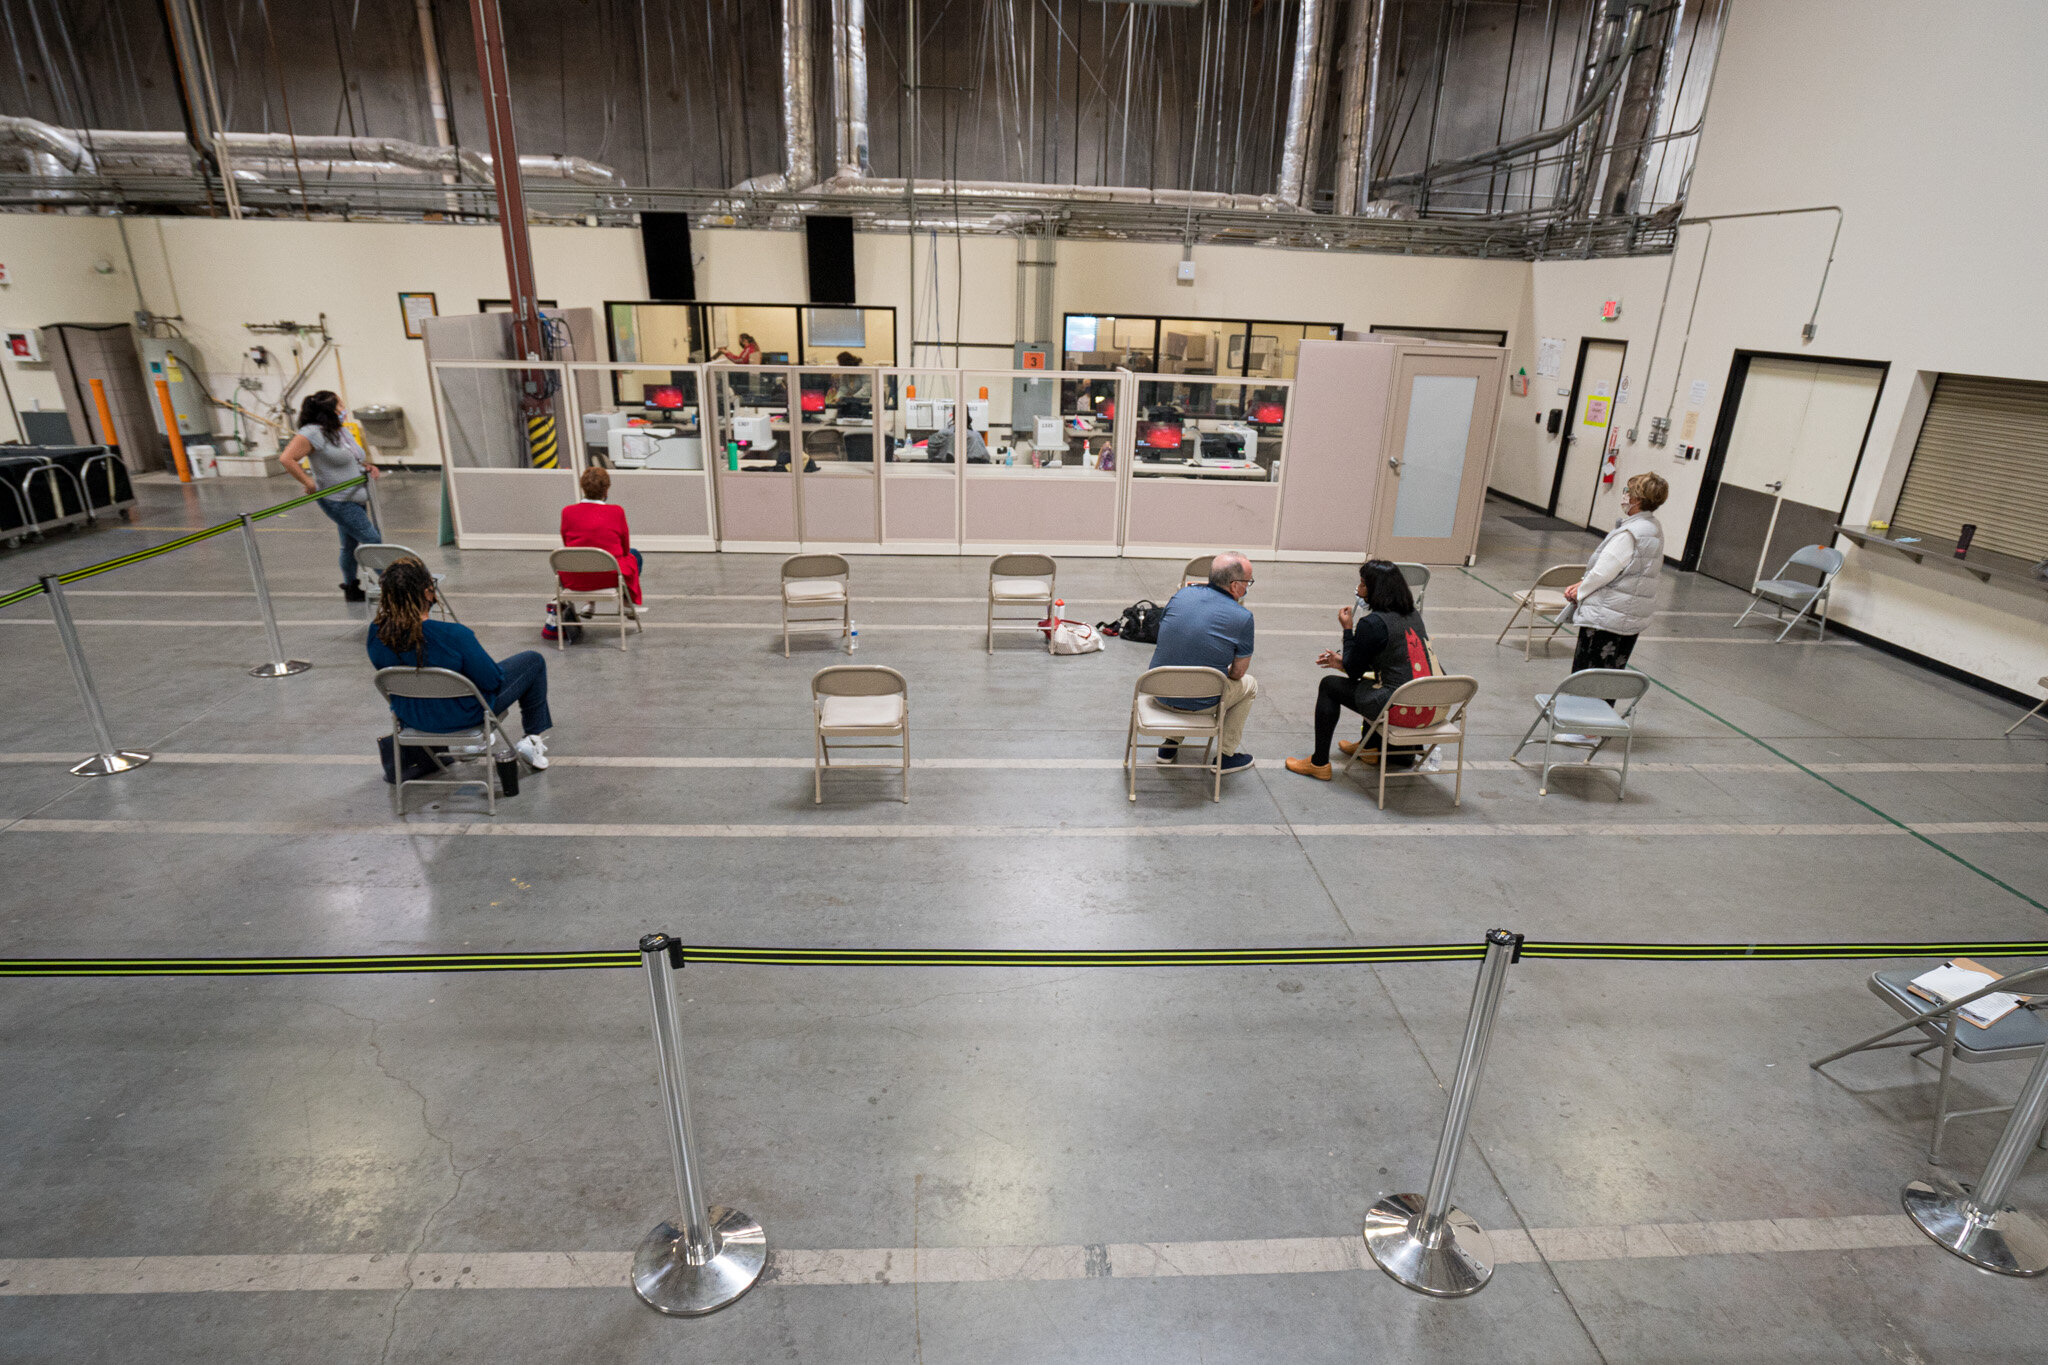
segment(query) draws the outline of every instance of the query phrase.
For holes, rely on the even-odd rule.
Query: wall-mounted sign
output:
[[[1540,338],[1536,369],[1537,376],[1554,376],[1559,375],[1563,342],[1561,338],[1545,337]]]
[[[9,330],[4,333],[4,350],[7,355],[19,361],[35,363],[41,362],[42,358],[38,333],[34,330]]]
[[[1603,396],[1591,396],[1587,399],[1583,423],[1588,426],[1605,427],[1609,421],[1610,399]]]
[[[411,339],[420,339],[424,336],[420,325],[423,319],[438,316],[435,293],[430,292],[400,292],[398,296],[406,338]]]
[[[1617,299],[1610,299],[1603,302],[1601,306],[1601,315],[1602,319],[1610,322],[1618,319],[1621,314],[1621,301]]]
[[[1021,368],[1026,369],[1043,370],[1046,364],[1046,353],[1042,351],[1027,351],[1022,352],[1021,359]]]

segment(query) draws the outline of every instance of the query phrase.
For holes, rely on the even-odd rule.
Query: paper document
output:
[[[1999,978],[1991,973],[1970,969],[1950,963],[1933,969],[1914,979],[1911,984],[1912,992],[1941,1004],[1947,1004],[1994,984]],[[2019,996],[2004,992],[1994,992],[1980,998],[1958,1011],[1964,1020],[1985,1029],[2020,1005]]]

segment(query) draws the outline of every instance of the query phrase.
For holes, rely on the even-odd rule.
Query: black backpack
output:
[[[1156,643],[1165,609],[1147,598],[1126,608],[1118,621],[1098,623],[1097,628],[1101,634],[1139,643]]]

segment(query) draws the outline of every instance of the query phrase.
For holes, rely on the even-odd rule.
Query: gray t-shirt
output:
[[[312,448],[309,459],[316,487],[325,488],[354,479],[366,472],[367,461],[363,451],[345,427],[331,439],[317,423],[300,427],[297,434],[306,438]],[[368,502],[366,488],[358,486],[322,501]]]

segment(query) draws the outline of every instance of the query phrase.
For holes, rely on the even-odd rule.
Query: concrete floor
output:
[[[1076,971],[697,967],[685,977],[693,1098],[711,1194],[759,1217],[777,1254],[768,1284],[711,1319],[664,1320],[632,1297],[619,1258],[673,1208],[643,984],[633,973],[10,982],[0,992],[0,1358],[77,1359],[1036,1361],[2041,1359],[2042,1284],[1980,1275],[1904,1228],[1897,1190],[1923,1172],[1933,1072],[1891,1051],[1812,1073],[1803,1062],[1891,1020],[1862,984],[1877,962],[1622,965],[1528,961],[1515,969],[1456,1193],[1508,1261],[1476,1299],[1433,1302],[1359,1263],[1357,1229],[1376,1196],[1425,1184],[1473,974],[1468,965]],[[1142,646],[1051,660],[1020,635],[982,652],[982,560],[856,558],[860,658],[908,674],[919,759],[908,807],[882,775],[841,775],[812,806],[806,678],[842,655],[820,637],[781,657],[771,556],[652,556],[650,629],[625,651],[588,643],[549,659],[560,763],[500,809],[494,839],[467,795],[394,819],[371,758],[383,715],[360,648],[362,609],[339,602],[332,529],[312,508],[265,523],[263,545],[290,650],[317,667],[281,682],[247,677],[264,650],[234,537],[78,585],[71,601],[117,739],[161,755],[141,772],[87,782],[64,771],[91,746],[44,604],[1,611],[0,955],[221,955],[620,947],[657,928],[689,941],[808,946],[1156,947],[1472,941],[1497,924],[1537,938],[1665,941],[2041,939],[2048,888],[2048,724],[2000,739],[2014,708],[1854,643],[1770,642],[1727,586],[1673,573],[1636,662],[1654,676],[1626,802],[1606,774],[1564,773],[1546,798],[1506,757],[1568,657],[1494,646],[1509,590],[1593,542],[1516,527],[1494,512],[1472,573],[1440,572],[1425,607],[1447,667],[1481,679],[1462,809],[1445,776],[1404,784],[1381,814],[1363,782],[1314,784],[1279,767],[1307,747],[1315,666],[1352,581],[1346,566],[1258,564],[1255,771],[1228,779],[1220,806],[1195,774],[1142,769],[1134,807],[1114,766]],[[433,549],[433,483],[386,481],[388,532],[443,568],[461,614],[500,655],[538,645],[543,556]],[[57,536],[0,558],[0,588],[110,556],[285,496],[275,481],[144,487],[133,525]],[[1090,621],[1171,589],[1174,562],[1063,559],[1061,593]],[[2001,1130],[1995,1117],[1952,1128],[1949,1169],[1973,1176]],[[2009,1100],[2021,1065],[1967,1068],[1963,1103]],[[2048,1157],[2037,1157],[2015,1197],[2048,1207]],[[727,759],[722,765],[626,767],[632,757]],[[1884,819],[1941,827],[1921,841]]]

